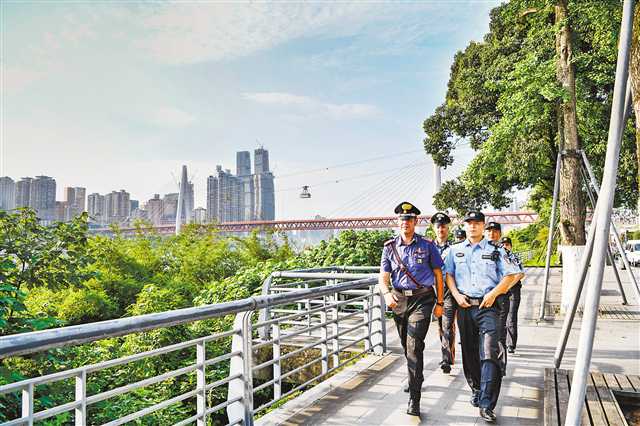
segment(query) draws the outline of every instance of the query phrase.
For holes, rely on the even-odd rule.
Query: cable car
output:
[[[309,191],[309,186],[304,186],[302,187],[302,191],[300,194],[300,198],[305,199],[311,198],[311,195]]]

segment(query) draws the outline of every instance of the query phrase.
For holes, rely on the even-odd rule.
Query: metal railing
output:
[[[28,425],[66,413],[72,413],[75,425],[97,424],[88,414],[89,407],[143,388],[195,373],[195,382],[192,388],[172,397],[103,424],[118,425],[143,418],[178,403],[191,406],[191,416],[173,420],[174,425],[206,425],[208,416],[226,409],[228,424],[253,424],[254,417],[276,403],[325,378],[332,372],[366,353],[382,354],[386,349],[384,300],[375,290],[376,274],[357,274],[343,268],[323,268],[319,270],[273,272],[263,287],[263,295],[230,302],[36,332],[0,337],[0,358],[41,352],[49,349],[91,342],[108,338],[235,314],[233,325],[229,330],[156,349],[0,386],[0,395],[20,394],[21,416],[8,421],[2,425]],[[194,358],[183,367],[94,394],[88,395],[87,383],[94,374],[143,360],[154,363],[161,355],[178,354],[189,349]],[[35,411],[34,402],[39,387],[67,380],[74,380],[75,392],[72,401]],[[207,344],[231,338],[230,349],[212,358],[207,358]],[[207,369],[228,362],[228,375],[211,382]],[[225,400],[211,407],[207,397],[214,389],[227,389]],[[259,391],[263,400],[256,408],[253,398]],[[260,382],[253,379],[257,373],[268,378]],[[270,397],[264,402],[264,391],[270,391]],[[254,319],[256,311],[262,311],[259,319]],[[303,361],[298,365],[292,362],[299,358]],[[266,335],[259,330],[269,330]]]

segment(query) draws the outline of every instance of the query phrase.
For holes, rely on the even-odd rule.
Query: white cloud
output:
[[[149,114],[148,121],[155,125],[167,127],[185,127],[189,126],[197,121],[195,116],[183,110],[173,107],[162,107],[157,109]]]
[[[144,35],[136,43],[137,47],[147,50],[159,61],[177,64],[227,59],[245,56],[303,37],[336,37],[358,35],[366,25],[371,25],[374,34],[377,22],[408,14],[417,8],[424,8],[426,4],[400,5],[358,2],[277,3],[225,2],[167,3],[145,15],[141,22]],[[414,39],[415,35],[403,35],[403,40]],[[425,28],[418,28],[422,33]]]
[[[372,118],[381,114],[380,109],[374,105],[354,103],[352,104],[340,104],[323,102],[317,99],[311,97],[281,92],[257,92],[255,93],[243,93],[243,98],[260,104],[278,106],[286,109],[288,117],[304,116],[311,117],[321,116],[336,119],[359,119]]]

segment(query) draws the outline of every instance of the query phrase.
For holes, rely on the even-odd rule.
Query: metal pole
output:
[[[640,302],[640,288],[627,257],[625,251],[614,223],[611,221],[611,232],[626,269],[630,280],[633,286],[637,300]],[[597,195],[599,194],[600,190],[598,183],[590,163],[584,151],[581,151],[582,157],[591,182],[591,184]],[[625,101],[625,120],[622,122],[625,123],[630,111],[631,97],[631,93],[628,89]],[[619,131],[623,132],[624,128],[624,123]],[[627,87],[630,87],[630,82],[627,80]],[[627,304],[626,301],[626,296],[623,296],[626,302],[622,304]]]
[[[614,258],[609,244],[607,244],[607,257],[612,266],[615,277],[622,299],[622,305],[627,305],[628,304],[626,296]],[[591,187],[587,175],[586,166],[581,168],[581,174],[583,178],[588,197],[592,206],[592,209],[595,209],[596,203],[596,196],[593,192],[597,189]],[[585,151],[582,151],[583,156]]]
[[[575,294],[570,308],[565,314],[561,332],[554,356],[554,364],[555,368],[559,368],[561,364],[564,353],[579,301],[581,296],[589,266],[593,250],[595,234],[595,225],[598,212],[596,206],[588,232],[587,241],[580,266],[580,272]]]
[[[596,261],[593,264],[586,296],[584,313],[570,393],[565,422],[566,426],[580,426],[582,408],[584,404],[588,374],[591,361],[597,317],[604,267],[604,255],[608,241],[610,222],[616,183],[622,135],[622,125],[620,121],[624,118],[624,107],[625,95],[631,86],[627,85],[630,45],[632,32],[633,12],[634,0],[625,0],[623,4],[623,10],[612,107],[602,188],[596,209],[600,211],[596,219],[595,237],[593,254]]]
[[[557,205],[559,190],[560,178],[559,180],[562,152],[558,150],[555,172],[553,197],[550,222],[549,223],[549,232],[547,244],[545,271],[541,300],[540,305],[539,321],[544,320],[547,297],[548,284],[550,272],[550,266],[556,215]]]

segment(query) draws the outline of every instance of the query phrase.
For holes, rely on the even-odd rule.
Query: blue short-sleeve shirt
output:
[[[445,267],[446,273],[452,276],[455,280],[456,286],[461,293],[471,297],[480,298],[497,286],[504,276],[516,274],[521,272],[521,267],[514,262],[511,255],[506,252],[504,248],[494,246],[484,238],[479,242],[473,245],[468,239],[458,244],[452,245],[446,258]],[[492,254],[497,251],[497,256]]]
[[[409,272],[424,288],[435,284],[434,275],[433,270],[443,266],[443,261],[437,248],[431,240],[426,239],[420,235],[414,233],[414,238],[409,244],[405,244],[402,240],[401,236],[396,237],[384,246],[381,259],[381,271],[391,273],[391,282],[394,288],[404,290],[412,290],[417,289],[417,285],[402,271],[399,263],[396,258],[390,245],[395,245],[401,260]]]

